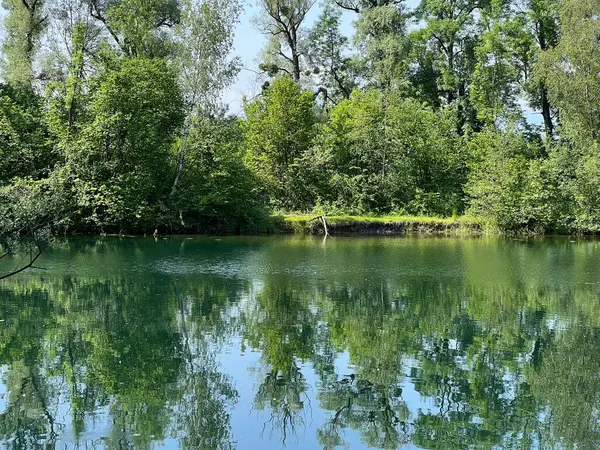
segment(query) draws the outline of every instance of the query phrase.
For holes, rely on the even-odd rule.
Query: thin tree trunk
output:
[[[293,27],[288,37],[288,43],[290,47],[292,54],[293,73],[293,77],[296,82],[300,82],[300,56],[298,50],[298,42],[297,33]]]
[[[300,80],[300,67],[299,56],[294,50],[293,55],[293,63],[294,67],[293,71],[294,79],[297,82],[301,81]]]
[[[189,115],[184,126],[183,140],[182,141],[181,149],[179,154],[177,171],[170,194],[171,198],[175,195],[184,168],[188,137],[190,132],[193,115],[193,109]]]
[[[554,126],[552,118],[551,107],[548,97],[548,92],[545,84],[543,82],[540,86],[540,99],[545,130],[547,137],[552,138],[554,133]],[[540,49],[543,52],[547,51],[549,47],[547,40],[546,28],[544,20],[538,20],[537,24],[538,32],[538,38]]]
[[[75,84],[72,88],[71,96],[68,113],[68,131],[70,132],[72,129],[75,121],[76,107],[76,95],[79,96],[79,84],[83,74],[84,66],[83,68],[84,62],[82,57],[80,63],[80,64],[77,70]]]
[[[454,76],[454,42],[451,42],[448,47],[448,51],[447,55],[448,61],[448,69]],[[450,90],[447,91],[447,101],[449,105],[456,99],[456,91],[453,85]]]

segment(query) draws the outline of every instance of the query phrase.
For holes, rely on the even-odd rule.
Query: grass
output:
[[[452,231],[481,232],[484,228],[483,222],[478,218],[467,216],[443,218],[439,217],[395,215],[374,216],[346,215],[334,215],[325,217],[330,230],[348,233],[382,233],[431,233]],[[308,233],[318,231],[320,227],[317,214],[290,214],[274,216],[274,221],[278,224],[277,228],[282,232]]]
[[[445,224],[449,224],[457,222],[465,222],[472,221],[475,219],[464,216],[453,218],[445,218],[425,216],[388,215],[380,216],[367,216],[345,215],[335,215],[331,216],[327,215],[326,219],[328,223],[345,222],[387,223],[400,222],[440,223]],[[294,215],[296,214],[280,216],[287,222],[304,222],[320,216],[313,215]]]

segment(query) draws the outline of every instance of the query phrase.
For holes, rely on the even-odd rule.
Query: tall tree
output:
[[[97,68],[93,61],[98,57],[100,44],[101,28],[89,13],[88,0],[55,0],[49,10],[49,29],[47,43],[49,51],[44,60],[43,73],[47,91],[51,92],[52,104],[55,108],[51,108],[51,115],[60,114],[59,128],[65,124],[61,121],[66,120],[66,127],[62,130],[71,133],[79,116],[83,109],[83,97],[86,90],[86,80]],[[56,134],[62,134],[59,130],[55,128]]]
[[[237,0],[185,0],[180,24],[176,28],[176,38],[177,50],[175,63],[177,70],[187,115],[183,130],[182,142],[178,158],[177,172],[171,190],[171,196],[175,195],[184,168],[188,138],[195,114],[199,112],[210,115],[218,108],[217,104],[224,89],[232,83],[239,70],[239,59],[230,57],[233,46],[234,28],[238,21],[240,6]]]
[[[328,97],[336,101],[343,98],[348,98],[356,84],[353,74],[352,61],[348,53],[349,49],[348,39],[340,32],[341,12],[333,8],[328,2],[324,7],[317,21],[313,26],[308,36],[307,45],[308,58],[313,74],[319,85],[326,88]]]
[[[554,48],[557,46],[560,38],[559,25],[559,0],[527,0],[527,7],[530,29],[537,44],[538,50],[535,54],[537,62],[537,55],[541,52],[545,52]],[[527,90],[531,97],[533,106],[540,110],[542,115],[546,134],[551,138],[554,134],[555,128],[556,108],[550,103],[547,84],[541,79],[536,79],[532,76],[532,67],[527,65],[525,58],[523,66],[523,71],[524,79],[530,81]]]
[[[496,123],[499,119],[510,120],[521,117],[518,99],[520,92],[518,88],[518,73],[510,44],[510,33],[513,29],[507,26],[512,19],[510,6],[506,1],[493,2],[489,7],[481,9],[479,16],[479,34],[475,52],[476,63],[472,76],[472,83],[470,87],[470,96],[479,118],[488,123]]]
[[[475,59],[475,25],[476,21],[475,12],[489,0],[422,0],[416,11],[416,17],[424,22],[424,26],[420,32],[420,36],[428,43],[438,56],[435,61],[434,66],[440,75],[437,82],[439,90],[443,95],[446,105],[453,105],[457,100],[458,128],[462,130],[464,124],[470,120],[471,116],[469,110],[468,97],[471,75],[474,69]]]
[[[550,100],[557,105],[561,113],[561,122],[572,138],[600,143],[600,80],[598,76],[600,72],[600,3],[594,0],[565,0],[560,16],[561,28],[561,38],[557,46],[542,53],[538,72],[540,80],[547,86]]]
[[[3,6],[8,12],[5,22],[6,35],[2,49],[5,57],[4,68],[4,79],[10,83],[27,87],[31,87],[34,76],[34,58],[39,47],[40,38],[46,25],[47,17],[44,12],[44,0],[3,0]]]
[[[368,85],[384,89],[394,88],[399,89],[405,89],[409,60],[411,43],[408,37],[408,15],[403,1],[382,1],[361,9],[355,24],[356,30],[354,38],[354,43],[360,55],[355,58],[361,75]]]
[[[101,22],[119,48],[128,56],[138,56],[163,57],[169,53],[170,45],[170,33],[166,31],[170,29],[180,21],[181,7],[179,0],[90,0],[90,14],[97,20]]]
[[[261,12],[256,22],[261,32],[269,37],[269,41],[265,53],[265,60],[260,67],[271,76],[281,72],[287,73],[296,81],[300,81],[302,70],[302,61],[303,53],[302,49],[303,25],[307,14],[317,0],[259,0]]]
[[[352,12],[358,15],[355,25],[356,32],[354,38],[354,43],[359,53],[353,59],[362,79],[368,84],[384,88],[397,87],[404,87],[408,72],[411,42],[408,36],[408,21],[409,15],[404,0],[334,0],[335,4],[343,10]]]
[[[600,213],[597,206],[600,195],[600,93],[600,45],[600,3],[594,0],[565,0],[560,15],[560,41],[555,48],[542,53],[538,67],[538,75],[547,87],[550,102],[558,106],[562,136],[567,137],[572,145],[571,155],[577,162],[575,189],[574,199],[578,204],[577,220],[579,229],[600,230]]]
[[[559,38],[557,1],[524,0],[516,2],[502,0],[489,2],[481,8],[478,17],[477,43],[475,49],[476,63],[470,93],[473,102],[478,111],[479,117],[485,121],[493,121],[500,117],[514,119],[522,115],[520,104],[526,102],[530,108],[542,115],[544,130],[547,136],[552,137],[554,133],[556,110],[549,102],[546,84],[533,76],[533,69],[540,53],[555,47]]]
[[[312,146],[316,131],[316,117],[314,109],[314,96],[312,92],[302,90],[299,84],[288,76],[278,78],[266,89],[261,97],[246,104],[244,108],[246,117],[243,128],[245,144],[248,152],[249,163],[269,191],[274,206],[293,209],[297,207],[295,197],[297,180],[295,180],[291,168],[295,161]]]
[[[68,144],[68,164],[73,173],[81,207],[86,210],[86,219],[93,226],[145,227],[151,231],[150,227],[158,225],[154,220],[159,204],[167,194],[171,183],[165,176],[165,169],[171,161],[170,156],[171,149],[184,118],[182,99],[174,70],[160,59],[132,58],[124,61],[119,69],[102,75],[88,105],[89,114],[76,139]]]

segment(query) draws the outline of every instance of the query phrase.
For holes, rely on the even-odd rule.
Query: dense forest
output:
[[[3,0],[2,81],[0,88],[0,229],[3,234],[86,233],[131,233],[256,230],[275,212],[315,212],[375,215],[392,213],[448,217],[467,215],[478,217],[498,230],[543,233],[595,233],[600,231],[600,9],[598,0],[421,0],[420,4],[398,0],[338,0],[315,6],[315,0],[259,0],[255,27],[269,38],[255,69],[262,76],[260,93],[245,99],[242,113],[233,116],[222,102],[222,94],[233,84],[242,66],[232,43],[243,5],[237,0]],[[351,15],[354,33],[346,37],[342,23]],[[319,19],[309,22],[306,13],[319,7]]]

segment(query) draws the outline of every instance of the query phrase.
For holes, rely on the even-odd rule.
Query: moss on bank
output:
[[[373,217],[369,216],[361,216],[341,215],[339,216],[326,216],[326,221],[329,233],[336,234],[479,234],[490,230],[482,220],[472,217],[444,218],[417,216],[403,216],[393,215]],[[278,233],[323,234],[324,228],[319,216],[311,215],[281,215],[273,217],[273,231]]]

